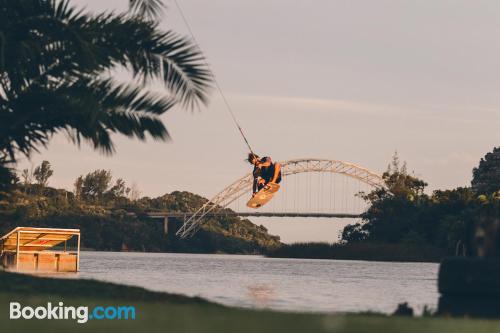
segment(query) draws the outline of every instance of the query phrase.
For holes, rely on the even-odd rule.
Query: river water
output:
[[[425,305],[436,309],[438,296],[436,282],[438,265],[431,263],[403,263],[356,261],[266,258],[261,256],[152,253],[97,252],[83,251],[81,255],[79,278],[88,278],[143,287],[152,290],[202,297],[212,301],[231,306],[259,308],[269,308],[288,311],[331,312],[346,312],[373,311],[389,313],[394,311],[398,303],[407,302],[420,313]]]

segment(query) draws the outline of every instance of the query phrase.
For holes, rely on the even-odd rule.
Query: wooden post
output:
[[[168,222],[169,220],[167,215],[166,217],[165,215],[163,224],[164,234],[167,235],[168,233]]]
[[[19,254],[20,246],[20,231],[18,231],[17,234],[16,251],[16,271],[18,270],[19,262],[19,258],[20,252]]]
[[[77,257],[76,270],[78,273],[79,269],[79,265],[80,249],[80,233],[78,234],[77,247]]]

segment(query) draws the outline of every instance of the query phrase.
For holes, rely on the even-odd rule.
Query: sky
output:
[[[429,183],[429,191],[470,185],[472,169],[485,154],[499,144],[500,110],[500,1],[441,0],[443,1],[279,0],[177,0],[181,7],[228,101],[257,153],[272,156],[274,160],[310,157],[326,158],[352,162],[379,173],[385,170],[395,150],[414,173]],[[62,135],[56,135],[46,149],[19,164],[19,169],[49,159],[56,172],[49,182],[51,186],[72,189],[75,178],[95,169],[109,169],[129,183],[136,183],[143,195],[156,196],[176,190],[186,190],[210,197],[250,170],[243,160],[247,151],[217,91],[212,90],[209,105],[192,112],[175,107],[162,117],[173,139],[170,143],[149,140],[145,143],[114,136],[117,152],[112,156],[104,156],[86,146],[76,148]],[[345,221],[317,220],[312,228],[310,221],[296,220],[291,221],[258,219],[257,223],[262,223],[285,241],[335,241]],[[72,0],[73,4],[97,12],[105,10],[125,11],[128,0]],[[160,26],[187,36],[188,31],[174,2],[165,0],[168,9]]]

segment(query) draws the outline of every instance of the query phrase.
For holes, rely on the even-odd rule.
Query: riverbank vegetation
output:
[[[307,258],[351,259],[413,261],[438,261],[445,256],[459,255],[470,256],[496,255],[500,253],[499,245],[500,215],[500,147],[496,147],[480,161],[478,167],[473,170],[473,177],[470,187],[461,187],[450,190],[437,190],[430,194],[425,193],[427,183],[407,171],[406,164],[400,165],[397,153],[383,176],[386,187],[360,194],[370,206],[362,216],[362,221],[345,227],[342,233],[341,243],[333,245],[317,243],[285,245],[269,253],[270,256]]]
[[[268,251],[267,256],[272,257],[302,258],[327,259],[359,260],[380,261],[429,262],[438,262],[445,256],[445,252],[441,249],[428,245],[406,244],[377,243],[361,242],[327,244],[329,243],[311,243],[302,243],[284,244],[277,248]]]
[[[138,187],[134,185],[129,187],[123,179],[113,179],[111,171],[105,170],[96,170],[76,178],[73,192],[46,186],[54,172],[49,162],[44,161],[32,171],[25,169],[16,177],[9,192],[4,192],[0,202],[0,233],[4,233],[17,226],[80,228],[82,233],[82,247],[95,250],[132,251],[224,253],[244,253],[255,254],[262,253],[280,245],[279,237],[269,235],[265,227],[255,225],[248,220],[232,216],[221,216],[208,219],[199,232],[191,238],[183,240],[174,235],[183,222],[182,218],[169,218],[168,233],[164,233],[163,219],[153,219],[147,216],[146,212],[165,211],[172,213],[194,212],[208,200],[189,192],[176,191],[156,198],[141,197]]]

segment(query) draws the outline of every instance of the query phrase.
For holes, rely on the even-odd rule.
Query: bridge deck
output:
[[[205,216],[215,217],[224,216],[254,217],[299,217],[322,218],[358,218],[361,216],[358,214],[340,213],[318,213],[314,212],[298,213],[286,213],[264,212],[215,212],[206,214]],[[183,212],[151,212],[146,214],[153,218],[163,218],[167,217],[180,218],[188,218],[196,214],[192,212],[181,213]]]

